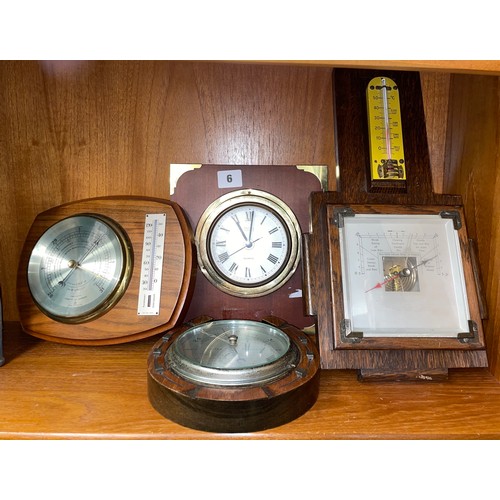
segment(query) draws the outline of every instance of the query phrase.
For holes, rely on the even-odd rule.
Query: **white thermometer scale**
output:
[[[166,221],[166,213],[159,214],[146,214],[145,220],[140,282],[137,315],[159,315],[160,309],[160,301],[162,282],[162,275]]]

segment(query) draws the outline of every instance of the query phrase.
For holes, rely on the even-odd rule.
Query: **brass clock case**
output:
[[[269,294],[278,289],[291,277],[297,268],[300,258],[300,226],[292,210],[279,198],[267,192],[251,189],[231,192],[222,196],[209,205],[200,218],[195,235],[199,266],[205,277],[217,288],[231,295],[239,297],[259,297]]]

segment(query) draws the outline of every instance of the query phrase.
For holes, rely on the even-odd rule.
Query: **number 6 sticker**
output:
[[[233,188],[242,187],[243,183],[242,182],[242,170],[226,170],[224,171],[218,171],[217,176],[218,188]]]

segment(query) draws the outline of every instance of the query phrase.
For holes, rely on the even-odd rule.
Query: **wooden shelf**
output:
[[[262,64],[271,63],[275,64],[298,65],[303,65],[336,68],[346,67],[359,68],[373,68],[402,70],[423,71],[432,71],[462,73],[493,74],[500,75],[500,61],[496,60],[389,60],[314,60],[302,61],[285,60],[281,61],[258,61]]]
[[[0,370],[1,403],[0,408],[0,439],[7,439],[238,439],[443,439],[500,438],[500,385],[486,369],[451,370],[449,380],[444,382],[387,383],[359,382],[354,371],[322,371],[319,399],[308,413],[288,424],[261,432],[245,434],[214,434],[191,430],[167,420],[152,408],[147,397],[147,357],[155,338],[117,346],[83,347],[57,344],[36,339],[22,332],[18,322],[8,322],[5,326],[5,354],[7,362]]]
[[[500,140],[500,61],[266,61],[241,63],[198,61],[83,61],[65,62],[1,61],[0,66],[0,101],[5,119],[0,122],[0,220],[0,278],[6,327],[4,334],[6,365],[0,368],[0,439],[106,438],[175,439],[293,439],[500,438],[500,266],[498,256],[500,245]],[[336,151],[331,71],[336,67],[373,67],[420,71],[435,193],[463,195],[469,235],[477,241],[479,260],[490,317],[484,323],[489,363],[489,369],[451,370],[447,382],[397,383],[358,382],[355,371],[322,371],[319,400],[309,412],[289,424],[263,432],[242,435],[210,434],[186,429],[165,419],[152,408],[147,397],[147,357],[155,338],[117,346],[84,347],[55,344],[30,337],[20,330],[16,299],[16,273],[23,242],[37,213],[66,202],[106,195],[130,195],[169,198],[169,165],[177,163],[268,165],[312,164],[329,166],[329,190],[335,190]]]

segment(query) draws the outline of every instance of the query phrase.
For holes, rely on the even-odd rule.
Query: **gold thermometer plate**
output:
[[[367,102],[370,156],[370,170],[372,180],[383,180],[390,181],[406,179],[405,163],[403,141],[399,94],[398,87],[392,79],[385,77],[374,77],[367,86]]]

